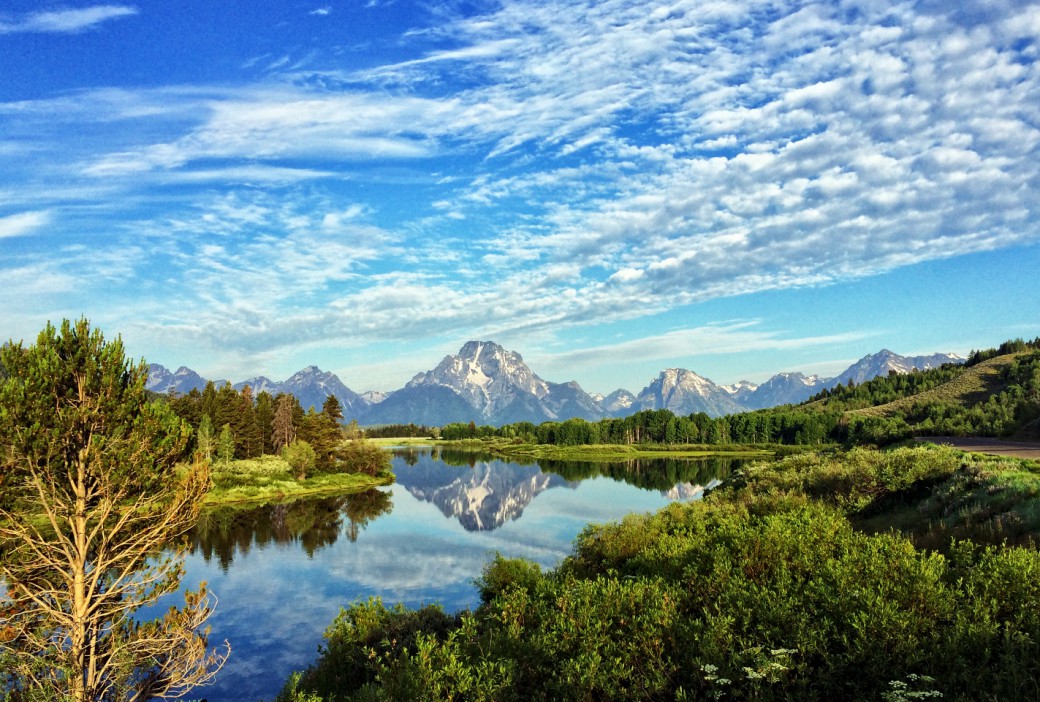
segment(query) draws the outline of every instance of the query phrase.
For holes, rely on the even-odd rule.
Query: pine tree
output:
[[[208,415],[203,415],[201,419],[197,433],[197,448],[203,460],[208,461],[212,459],[216,446],[214,434],[214,428],[211,419]]]
[[[209,482],[208,466],[198,461],[179,479],[174,468],[188,441],[187,427],[164,404],[149,402],[145,387],[146,365],[126,362],[121,341],[107,342],[84,318],[73,324],[66,320],[59,331],[49,324],[31,347],[12,343],[0,349],[0,463],[14,507],[0,509],[0,536],[4,552],[0,573],[7,589],[0,601],[5,633],[0,648],[5,670],[4,688],[26,698],[93,702],[177,697],[212,678],[227,656],[210,652],[203,626],[212,609],[204,583],[197,592],[187,592],[184,608],[171,608],[160,620],[140,621],[133,613],[179,588],[184,554],[177,541],[194,525]],[[169,556],[155,559],[162,548]]]
[[[224,424],[217,441],[217,454],[218,458],[226,467],[234,457],[235,453],[235,439],[229,424]]]

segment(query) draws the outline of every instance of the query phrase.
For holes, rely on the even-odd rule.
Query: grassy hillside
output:
[[[974,353],[964,366],[947,365],[931,370],[880,377],[859,385],[841,386],[824,391],[801,406],[766,410],[779,415],[792,415],[798,412],[813,412],[830,419],[828,436],[839,443],[884,445],[915,436],[942,435],[1036,439],[1040,433],[1040,342],[1007,341],[998,349]]]
[[[1020,352],[997,356],[965,369],[954,378],[934,388],[880,405],[847,411],[850,416],[881,416],[888,417],[907,413],[914,405],[931,404],[954,404],[969,408],[987,401],[992,396],[1008,389],[1009,381],[1006,376],[1007,370],[1015,360],[1027,356],[1033,352]]]

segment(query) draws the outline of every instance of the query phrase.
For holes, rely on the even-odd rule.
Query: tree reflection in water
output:
[[[192,553],[200,553],[207,563],[216,558],[223,572],[227,572],[236,555],[246,555],[254,547],[262,549],[272,544],[278,546],[299,545],[310,558],[319,550],[336,542],[342,530],[352,543],[370,521],[392,510],[391,493],[373,488],[363,492],[333,497],[306,499],[247,507],[226,506],[205,510],[190,538]]]

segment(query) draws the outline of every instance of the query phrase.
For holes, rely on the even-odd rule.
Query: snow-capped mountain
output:
[[[648,410],[667,409],[678,415],[687,415],[692,413],[703,412],[713,416],[717,416],[744,411],[744,407],[733,399],[730,393],[715,383],[691,371],[680,368],[670,368],[661,372],[637,397],[633,410]]]
[[[894,371],[901,374],[938,367],[946,363],[963,363],[964,359],[954,354],[937,353],[925,356],[905,357],[883,348],[879,353],[867,355],[833,378],[825,378],[814,375],[806,376],[798,372],[777,374],[758,387],[744,402],[749,409],[761,409],[786,404],[796,404],[804,401],[823,390],[846,384],[851,380],[857,385]]]
[[[148,378],[146,382],[146,388],[151,391],[163,394],[172,391],[178,394],[186,394],[193,389],[201,390],[205,388],[208,381],[192,370],[184,366],[179,367],[176,372],[172,372],[162,365],[153,363],[148,366]]]
[[[539,400],[549,394],[549,384],[533,373],[518,353],[508,351],[494,342],[469,341],[462,347],[457,355],[446,356],[433,370],[418,374],[407,384],[406,388],[436,385],[448,387],[454,390],[485,417],[493,417],[514,402],[518,394],[532,395]]]
[[[599,404],[604,413],[609,416],[619,417],[629,415],[632,411],[632,407],[635,403],[637,398],[630,391],[623,389],[618,389],[599,400]]]
[[[923,356],[905,357],[894,353],[887,349],[883,349],[877,353],[865,356],[832,380],[824,381],[826,387],[833,387],[839,384],[846,384],[850,379],[857,385],[879,376],[887,375],[891,370],[901,374],[917,370],[924,370],[941,366],[946,363],[963,363],[964,359],[956,355],[939,353]]]
[[[824,380],[815,375],[807,376],[799,372],[792,373],[780,373],[772,377],[743,398],[742,403],[750,409],[759,409],[786,404],[796,404],[804,401],[822,389]]]
[[[476,461],[472,467],[457,469],[431,460],[427,455],[414,465],[396,471],[397,482],[416,498],[436,505],[445,516],[456,518],[467,531],[489,531],[519,517],[527,505],[540,493],[549,488],[570,485],[561,476],[551,473],[544,473],[536,466],[524,466],[505,464],[492,465],[486,461]]]
[[[793,372],[779,373],[760,385],[743,381],[724,387],[685,368],[667,368],[636,396],[621,388],[602,398],[589,395],[576,382],[556,383],[541,379],[518,354],[490,341],[468,341],[456,355],[448,355],[432,370],[416,374],[404,388],[387,393],[354,394],[336,375],[311,365],[281,383],[260,375],[234,385],[237,390],[248,384],[254,392],[291,393],[300,399],[302,406],[320,408],[330,393],[340,400],[346,421],[355,418],[363,425],[411,423],[439,426],[453,422],[502,425],[526,420],[534,423],[578,417],[593,421],[606,417],[622,417],[640,410],[668,409],[678,415],[702,412],[715,416],[802,402],[824,389],[852,381],[858,384],[890,372],[905,373],[965,361],[956,355],[939,353],[925,356],[904,357],[887,350],[865,356],[833,379]],[[155,363],[149,367],[148,389],[161,393],[172,390],[180,394],[205,387],[207,380],[184,366],[174,373]]]
[[[571,381],[567,383],[549,383],[549,393],[542,400],[542,405],[558,419],[563,419],[575,417],[591,421],[595,421],[603,417],[602,406],[598,403],[575,382]]]
[[[516,352],[510,351],[491,341],[469,341],[454,355],[447,356],[432,370],[416,374],[406,386],[372,409],[363,417],[365,424],[405,422],[404,417],[416,417],[406,421],[440,424],[474,421],[478,423],[499,425],[523,421],[539,422],[576,417],[594,420],[602,417],[603,413],[598,404],[575,383],[550,383],[537,376]],[[455,401],[446,391],[453,393],[463,402]]]
[[[361,397],[370,405],[378,404],[386,399],[391,394],[387,392],[375,391],[367,391],[360,394]]]
[[[741,404],[745,404],[747,399],[757,390],[759,386],[746,380],[741,380],[734,384],[719,386],[725,391],[730,394],[735,401]]]
[[[239,391],[248,384],[255,394],[265,391],[271,394],[286,393],[294,395],[304,409],[314,407],[315,411],[320,411],[328,395],[335,395],[339,401],[346,419],[361,415],[371,404],[349,388],[332,372],[323,371],[315,365],[299,371],[283,382],[273,381],[262,375],[234,384],[234,388]]]

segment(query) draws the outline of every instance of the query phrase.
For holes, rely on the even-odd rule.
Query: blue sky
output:
[[[120,333],[134,357],[234,380],[261,374],[280,380],[308,364],[334,371],[354,390],[394,389],[473,338],[492,339],[520,353],[546,380],[578,380],[587,391],[640,390],[664,367],[683,366],[722,383],[764,379],[782,369],[829,375],[883,346],[904,354],[991,347],[1010,337],[1040,335],[1040,4],[1027,2],[786,2],[779,0],[438,2],[152,1],[106,5],[8,0],[0,15],[0,335],[31,340],[47,321],[84,315],[111,336]]]

